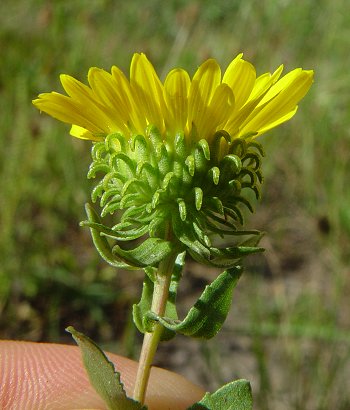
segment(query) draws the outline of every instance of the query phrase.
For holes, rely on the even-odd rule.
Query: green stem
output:
[[[163,328],[162,324],[156,323],[151,333],[145,333],[142,347],[139,362],[134,391],[133,398],[143,404],[144,402],[148,383],[151,367],[160,339]],[[159,264],[159,266],[154,286],[154,290],[151,308],[152,312],[159,316],[164,316],[166,305],[168,299],[169,289],[172,274],[175,261],[177,254],[171,254]]]

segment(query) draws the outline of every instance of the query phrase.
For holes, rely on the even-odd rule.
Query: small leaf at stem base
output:
[[[242,379],[241,380],[237,380],[227,384],[218,389],[215,393],[206,393],[202,400],[189,407],[187,410],[253,410],[253,402],[250,383],[246,380]]]

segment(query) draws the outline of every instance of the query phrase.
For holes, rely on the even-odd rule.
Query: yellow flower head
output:
[[[250,191],[258,198],[263,177],[261,170],[262,146],[253,138],[291,118],[296,112],[298,103],[307,92],[313,82],[313,72],[296,69],[280,78],[283,67],[279,67],[274,73],[267,73],[257,77],[254,67],[239,55],[231,62],[223,75],[217,62],[211,58],[200,66],[191,79],[186,71],[178,68],[171,70],[162,83],[145,54],[134,54],[130,69],[130,80],[115,66],[110,73],[98,68],[90,68],[88,76],[89,87],[67,75],[61,75],[61,82],[68,96],[54,92],[42,94],[33,102],[37,108],[64,122],[72,124],[71,133],[75,137],[96,141],[92,149],[92,161],[87,177],[100,179],[92,193],[93,202],[99,199],[102,217],[117,211],[118,223],[111,229],[103,225],[88,206],[88,225],[91,229],[97,249],[108,262],[120,267],[142,267],[155,264],[176,246],[180,250],[187,250],[197,261],[218,267],[233,267],[245,254],[260,251],[255,246],[260,237],[257,231],[242,231],[243,219],[241,207],[245,206],[252,211]],[[213,247],[211,235],[238,237],[238,242],[233,248],[218,249]],[[121,250],[118,242],[145,237],[150,237],[134,252]],[[114,238],[118,244],[110,249],[107,241],[100,234]],[[253,240],[239,240],[244,235],[253,235]]]
[[[169,72],[164,82],[161,82],[152,65],[144,54],[134,54],[130,68],[130,80],[128,80],[119,68],[113,66],[110,73],[98,68],[90,68],[88,75],[89,87],[68,75],[61,75],[61,82],[68,96],[54,92],[41,94],[33,103],[37,108],[62,121],[72,125],[71,134],[76,137],[96,141],[103,140],[107,135],[118,132],[126,136],[138,134],[145,135],[147,126],[151,125],[156,127],[164,138],[168,135],[184,134],[185,138],[204,139],[210,143],[216,131],[226,131],[232,139],[246,136],[259,135],[290,119],[296,112],[298,102],[305,96],[313,81],[313,71],[298,68],[281,77],[283,66],[279,67],[274,73],[265,73],[257,78],[254,66],[242,58],[241,53],[231,62],[222,77],[220,67],[214,59],[209,59],[198,68],[192,79],[184,69],[176,68]]]

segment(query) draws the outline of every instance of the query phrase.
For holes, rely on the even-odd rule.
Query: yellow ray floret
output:
[[[103,140],[109,133],[120,132],[125,135],[144,134],[148,125],[156,126],[164,137],[178,133],[184,133],[187,138],[206,139],[210,141],[215,132],[221,130],[227,131],[234,138],[249,135],[259,135],[290,119],[297,111],[299,101],[306,95],[313,81],[313,71],[298,68],[281,77],[282,65],[273,73],[265,73],[257,78],[254,66],[242,58],[241,53],[231,62],[223,75],[217,62],[213,59],[206,60],[195,73],[192,79],[185,70],[176,68],[169,72],[163,84],[149,61],[144,54],[134,54],[130,68],[130,80],[116,67],[112,67],[111,73],[98,68],[90,68],[88,75],[89,87],[68,75],[61,75],[61,82],[67,96],[54,92],[41,94],[33,102],[38,109],[61,121],[72,124],[71,134],[76,137],[96,141]]]

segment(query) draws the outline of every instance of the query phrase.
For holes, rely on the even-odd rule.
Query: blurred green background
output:
[[[0,209],[0,338],[71,343],[63,328],[74,325],[110,350],[137,358],[141,338],[134,330],[130,317],[130,307],[140,294],[142,274],[116,272],[102,261],[94,250],[87,230],[78,227],[78,223],[85,218],[83,206],[89,199],[91,184],[85,177],[90,159],[90,143],[68,137],[69,127],[38,113],[30,102],[39,92],[60,90],[59,73],[67,73],[85,81],[89,66],[108,68],[115,64],[127,72],[133,52],[145,52],[162,77],[173,66],[180,65],[192,73],[203,60],[214,56],[224,68],[239,51],[256,66],[259,74],[273,70],[283,62],[287,71],[296,67],[316,70],[315,83],[293,120],[261,138],[266,150],[264,194],[255,214],[249,219],[249,225],[267,232],[262,244],[267,250],[264,255],[248,260],[246,273],[235,293],[233,309],[223,331],[214,342],[189,342],[180,337],[161,348],[156,363],[180,372],[211,391],[220,384],[239,377],[252,380],[256,409],[335,409],[350,409],[350,189],[350,7],[347,0],[246,0],[160,1],[76,0],[70,1],[2,0],[0,6],[0,102],[0,166],[1,184]],[[180,297],[182,306],[188,305],[198,291],[214,273],[189,263]]]

